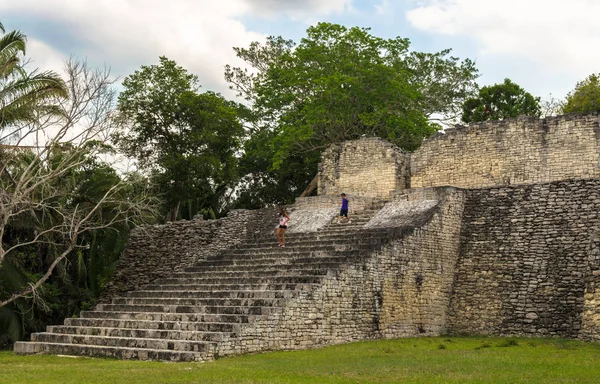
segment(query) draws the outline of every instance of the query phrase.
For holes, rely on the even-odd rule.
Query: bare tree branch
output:
[[[55,269],[76,249],[80,247],[81,238],[84,233],[112,227],[119,224],[131,224],[155,213],[156,201],[143,191],[133,195],[126,190],[130,185],[124,175],[98,197],[90,198],[78,194],[79,186],[69,181],[77,172],[82,172],[90,162],[100,161],[107,166],[118,161],[116,157],[107,156],[107,141],[115,124],[113,118],[116,99],[116,93],[112,86],[116,81],[110,74],[109,69],[93,70],[85,63],[71,59],[66,64],[67,86],[70,94],[67,99],[56,99],[55,104],[60,108],[60,114],[39,111],[36,121],[0,130],[0,239],[4,239],[7,228],[24,221],[34,230],[30,237],[22,240],[0,243],[0,268],[7,257],[35,244],[54,247],[59,253],[39,279],[31,283],[21,291],[0,302],[0,308],[22,297],[40,298],[39,289],[50,277]]]

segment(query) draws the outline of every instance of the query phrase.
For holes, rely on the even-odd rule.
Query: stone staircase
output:
[[[123,359],[178,361],[199,361],[210,360],[220,355],[243,352],[243,347],[231,347],[244,327],[263,317],[278,312],[301,294],[311,292],[348,265],[358,262],[386,243],[389,235],[387,231],[362,228],[378,210],[370,210],[353,214],[351,223],[338,224],[336,218],[319,232],[287,234],[286,248],[278,248],[274,235],[239,245],[173,275],[156,281],[140,290],[128,292],[126,296],[113,298],[111,304],[99,304],[93,311],[83,311],[80,318],[67,318],[62,326],[49,326],[46,332],[33,334],[30,342],[16,342],[15,353],[39,353],[111,357]]]

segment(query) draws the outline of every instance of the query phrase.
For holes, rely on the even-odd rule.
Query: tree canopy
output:
[[[600,73],[596,74],[592,74],[582,81],[578,82],[574,90],[567,95],[566,102],[563,107],[563,113],[588,113],[593,112],[600,113]]]
[[[123,80],[124,89],[119,96],[118,107],[123,127],[115,139],[124,152],[139,161],[139,166],[151,175],[153,182],[164,201],[165,212],[169,212],[170,219],[174,220],[178,217],[190,218],[199,212],[212,212],[216,214],[223,210],[227,193],[236,177],[237,165],[236,151],[240,148],[243,129],[239,121],[235,104],[212,92],[198,93],[199,86],[197,76],[188,73],[186,69],[165,57],[161,57],[159,65],[145,66]]]
[[[465,98],[473,94],[476,88],[477,71],[472,61],[449,56],[449,49],[433,54],[410,52],[408,39],[400,38],[385,39],[372,35],[369,28],[351,28],[329,23],[319,23],[307,29],[307,34],[298,44],[280,37],[271,37],[263,44],[254,41],[248,48],[235,48],[237,55],[251,66],[252,70],[226,66],[225,76],[231,87],[249,102],[252,114],[242,166],[262,163],[262,170],[246,167],[247,175],[263,190],[262,194],[297,196],[315,175],[320,152],[331,144],[367,136],[380,136],[407,150],[415,150],[424,139],[440,128],[438,118],[456,113]],[[281,192],[274,194],[264,189],[277,179]]]
[[[466,100],[463,105],[462,121],[466,123],[493,120],[498,120],[517,117],[523,115],[539,117],[541,113],[540,102],[540,98],[533,96],[518,85],[513,82],[509,79],[505,79],[503,83],[490,86],[485,86],[481,88],[477,96]]]

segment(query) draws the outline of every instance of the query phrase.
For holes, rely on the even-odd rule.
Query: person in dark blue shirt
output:
[[[342,223],[341,222],[342,217],[346,217],[347,223],[351,223],[351,220],[348,214],[348,209],[349,203],[345,193],[341,193],[342,200],[342,204],[339,217],[338,218],[338,223]]]

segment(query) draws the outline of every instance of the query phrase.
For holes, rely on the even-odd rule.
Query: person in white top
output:
[[[285,234],[287,227],[287,225],[290,220],[289,216],[287,214],[283,208],[280,208],[279,217],[279,225],[276,230],[276,236],[278,243],[279,247],[285,247]]]

